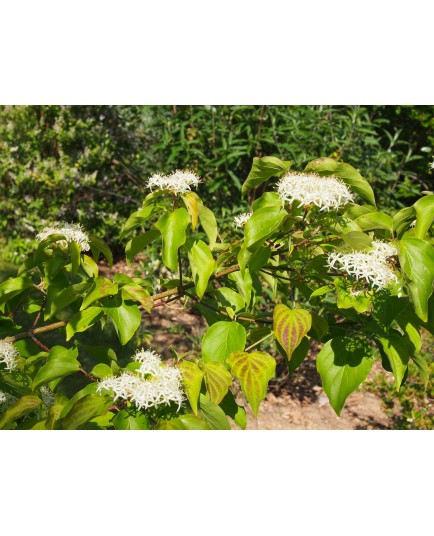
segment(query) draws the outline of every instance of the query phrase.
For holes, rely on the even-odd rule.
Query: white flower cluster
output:
[[[6,392],[0,391],[0,416],[2,416],[5,412],[13,403],[17,401],[16,397]]]
[[[169,367],[163,364],[160,356],[151,350],[145,351],[142,349],[136,353],[133,358],[136,362],[140,363],[140,367],[134,372],[127,371],[116,377],[112,376],[104,379],[98,385],[97,392],[104,390],[112,391],[115,396],[114,401],[119,398],[133,402],[138,409],[146,409],[153,406],[155,407],[161,404],[169,405],[172,401],[178,403],[178,410],[180,409],[184,396],[181,387],[181,373],[179,369],[174,367]]]
[[[41,232],[36,235],[36,237],[40,242],[51,235],[56,234],[63,235],[66,239],[58,241],[61,246],[66,247],[68,243],[75,242],[80,245],[82,251],[87,251],[90,249],[89,238],[87,234],[83,230],[81,224],[78,224],[62,222],[57,224],[53,227],[45,227]]]
[[[13,370],[17,368],[18,362],[19,353],[13,345],[12,343],[5,342],[0,339],[0,362],[5,364],[7,370]]]
[[[342,270],[348,274],[353,276],[358,280],[361,278],[366,280],[373,287],[380,289],[386,288],[392,284],[398,283],[398,279],[395,273],[387,261],[388,257],[394,256],[398,253],[395,247],[390,244],[380,241],[373,241],[373,249],[366,251],[354,251],[350,253],[343,253],[335,252],[329,253],[327,262],[330,269],[337,269]]]
[[[243,227],[251,217],[253,215],[250,213],[243,213],[234,217],[234,223],[236,227]]]
[[[197,187],[202,180],[193,172],[186,170],[176,170],[175,172],[169,175],[154,174],[153,176],[149,178],[147,185],[149,189],[164,190],[168,190],[177,195],[186,193],[186,192],[191,190],[191,187]]]
[[[353,201],[353,196],[349,189],[341,180],[336,177],[323,177],[316,174],[290,173],[283,177],[278,183],[277,187],[278,193],[282,200],[282,203],[297,201],[303,206],[314,204],[322,210],[335,210],[349,202]]]

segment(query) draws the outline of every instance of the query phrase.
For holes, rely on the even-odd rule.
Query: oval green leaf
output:
[[[328,396],[331,406],[339,416],[347,398],[366,378],[373,365],[372,350],[368,342],[359,339],[347,337],[337,337],[326,342],[317,357],[317,369],[321,377],[324,390]]]
[[[166,212],[158,221],[155,225],[160,231],[162,236],[163,250],[162,260],[166,267],[173,271],[178,271],[178,248],[182,246],[186,240],[186,230],[190,220],[189,214],[185,208],[179,208],[171,212]]]
[[[202,357],[204,362],[217,361],[225,364],[226,359],[230,353],[243,350],[246,342],[246,333],[244,327],[240,324],[236,322],[219,321],[209,327],[202,341]]]
[[[50,382],[58,378],[62,378],[79,370],[80,368],[80,364],[78,360],[66,356],[50,359],[38,372],[33,381],[32,387],[34,391],[41,386]]]
[[[75,430],[79,429],[95,417],[105,414],[112,403],[113,402],[105,397],[97,395],[89,394],[78,400],[73,404],[71,408],[62,421],[62,427],[66,430]]]

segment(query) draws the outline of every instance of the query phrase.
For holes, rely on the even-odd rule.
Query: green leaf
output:
[[[102,239],[92,234],[89,237],[89,242],[94,260],[97,263],[100,253],[102,253],[109,263],[110,268],[113,264],[113,258],[112,253],[110,249],[106,243]]]
[[[235,314],[245,308],[245,303],[239,294],[232,289],[228,287],[221,287],[221,288],[213,290],[213,294],[218,303],[225,307],[230,307],[234,310]]]
[[[284,173],[289,169],[291,162],[286,163],[277,158],[267,156],[262,158],[254,157],[252,167],[248,176],[242,187],[242,198],[252,189],[260,185],[271,177],[275,175],[279,176]]]
[[[346,184],[356,193],[366,200],[375,207],[375,197],[372,188],[367,180],[363,178],[357,170],[350,165],[338,161],[330,158],[320,158],[309,163],[304,170],[306,172],[315,172],[322,176],[335,176],[341,179]]]
[[[225,414],[232,418],[235,423],[243,430],[247,427],[247,419],[246,412],[243,407],[239,406],[236,402],[235,398],[232,392],[228,391],[225,397],[220,404],[220,406],[223,410]]]
[[[61,412],[59,418],[62,419],[70,410],[76,401],[80,399],[89,394],[95,394],[98,387],[98,382],[92,382],[84,387],[84,388],[75,393],[75,395],[66,403]]]
[[[80,364],[78,360],[69,356],[69,354],[65,354],[48,360],[46,364],[41,367],[33,381],[32,388],[34,390],[38,389],[42,385],[46,384],[58,378],[62,378],[80,370]]]
[[[175,419],[165,420],[161,420],[158,424],[157,429],[160,430],[185,430],[186,428],[183,422],[178,418],[173,418]]]
[[[337,292],[337,306],[341,309],[348,309],[352,307],[359,313],[364,313],[370,309],[372,301],[372,296],[369,292],[362,291],[354,292],[351,283],[349,286],[348,282],[340,278],[336,278],[334,282]]]
[[[144,233],[132,238],[127,244],[125,249],[126,255],[126,260],[129,267],[131,264],[134,259],[147,245],[155,240],[160,236],[160,232],[156,229],[152,229]]]
[[[99,270],[98,266],[94,260],[90,256],[83,254],[82,257],[81,262],[81,266],[88,276],[92,278],[97,278],[98,276]]]
[[[434,271],[434,249],[431,244],[418,238],[404,238],[398,243],[399,253],[399,258],[401,269],[405,274],[408,281],[408,285],[410,293],[416,313],[425,323],[428,319],[428,301],[433,291]]]
[[[364,250],[372,247],[372,241],[369,236],[359,231],[349,231],[351,232],[339,234],[341,238],[351,247],[356,250]]]
[[[433,223],[434,219],[434,195],[427,195],[420,199],[413,205],[417,216],[415,228],[415,237],[421,239],[425,238],[425,236]]]
[[[232,373],[240,382],[242,390],[250,404],[255,417],[257,417],[260,403],[265,397],[269,380],[273,377],[275,373],[276,361],[272,356],[265,352],[256,351],[251,353],[243,352],[234,352],[227,358],[227,362],[231,369]]]
[[[215,262],[211,253],[210,248],[202,241],[200,240],[194,243],[188,253],[189,260],[196,291],[198,297],[201,299],[206,291],[209,279],[213,273],[215,268]]]
[[[199,207],[202,203],[198,195],[194,192],[188,192],[182,195],[181,197],[190,215],[191,219],[192,230],[194,231],[197,225],[199,216]]]
[[[146,312],[150,313],[153,307],[154,302],[148,291],[139,285],[137,284],[128,284],[123,286],[121,290],[122,296],[125,300],[130,300],[139,302]]]
[[[205,421],[194,415],[190,414],[180,415],[179,419],[183,424],[186,430],[211,430],[210,426]]]
[[[252,208],[254,212],[262,208],[267,207],[273,207],[277,208],[282,207],[282,200],[277,192],[265,192],[262,196],[254,201],[252,205]]]
[[[389,231],[391,234],[393,227],[393,222],[391,217],[384,213],[380,212],[370,212],[372,213],[365,214],[355,219],[354,222],[358,224],[363,231],[369,231],[377,229],[381,229]]]
[[[309,335],[311,336],[320,343],[324,336],[328,333],[329,329],[329,325],[326,319],[318,314],[313,312],[311,313],[312,321],[312,326]]]
[[[38,407],[42,402],[37,396],[31,395],[27,395],[22,397],[11,405],[8,408],[2,417],[0,421],[0,429],[4,429],[8,424],[12,422]]]
[[[184,208],[179,208],[172,212],[166,212],[158,221],[155,225],[161,232],[163,245],[163,262],[171,271],[178,271],[178,248],[182,246],[186,240],[186,230],[190,220],[187,210]]]
[[[293,352],[301,342],[304,336],[308,333],[312,326],[312,319],[311,315],[307,310],[301,309],[292,310],[283,304],[279,304],[274,308],[273,317],[273,326],[274,332],[278,341],[286,353],[289,361]]]
[[[243,350],[246,342],[246,333],[244,327],[240,324],[236,322],[218,321],[209,327],[202,341],[202,357],[204,362],[217,361],[224,364],[230,353]]]
[[[194,362],[190,361],[182,361],[179,366],[182,376],[182,382],[188,398],[191,407],[193,411],[196,415],[198,410],[197,405],[202,383],[203,374],[199,367]]]
[[[397,333],[395,334],[390,333],[385,337],[377,337],[376,339],[381,345],[381,347],[388,359],[392,369],[395,381],[396,390],[399,391],[406,372],[410,356],[412,356],[414,348],[409,341]]]
[[[112,422],[112,423],[116,430],[149,430],[149,421],[147,415],[143,414],[140,414],[136,416],[131,415],[125,410],[121,410],[115,417]]]
[[[98,363],[100,364],[95,365],[91,372],[91,375],[99,379],[103,379],[109,376],[112,376],[113,374],[111,367],[106,364],[102,363]]]
[[[110,299],[104,308],[104,311],[112,320],[119,338],[122,345],[124,345],[131,339],[141,323],[141,316],[140,311],[137,305],[128,305],[118,297]]]
[[[399,238],[401,238],[405,231],[409,228],[411,224],[416,218],[416,212],[414,207],[406,207],[397,212],[393,218],[393,228]]]
[[[201,412],[201,414],[212,429],[219,430],[231,430],[230,425],[225,414],[221,408],[210,400],[204,395],[200,393],[199,401],[199,405]]]
[[[111,281],[103,277],[97,277],[94,281],[91,287],[87,293],[80,308],[80,311],[86,309],[94,302],[106,296],[111,296],[117,294],[118,290],[118,286],[113,284]]]
[[[62,427],[66,430],[75,430],[79,429],[95,417],[105,414],[110,406],[113,402],[106,397],[92,394],[88,394],[75,402],[62,421]]]
[[[123,227],[120,235],[120,239],[122,239],[130,233],[130,231],[140,226],[152,217],[156,210],[154,205],[147,205],[141,209],[132,213],[126,222]]]
[[[206,388],[212,402],[219,404],[227,394],[229,388],[232,384],[232,376],[223,364],[219,362],[211,361],[211,362],[203,364],[203,369]]]
[[[81,263],[81,248],[79,244],[75,242],[69,242],[68,247],[71,257],[72,270],[72,274],[76,274]]]
[[[101,307],[90,307],[83,311],[77,312],[69,321],[66,327],[66,340],[69,341],[75,333],[82,332],[86,330],[91,326],[95,324],[101,317],[103,313],[104,309]]]
[[[217,224],[216,219],[212,211],[200,203],[198,207],[199,211],[199,217],[200,223],[204,231],[207,236],[210,248],[213,249],[216,242],[218,232],[217,231]]]
[[[245,226],[245,246],[249,249],[253,249],[257,246],[261,245],[264,240],[278,230],[283,221],[287,215],[286,211],[280,207],[266,206],[254,212],[251,217],[247,222]]]
[[[11,298],[21,293],[27,289],[33,287],[33,284],[31,280],[25,277],[16,277],[18,278],[9,279],[0,284],[0,304],[1,304],[7,301]]]
[[[368,342],[359,339],[347,337],[337,337],[326,342],[317,357],[317,368],[322,380],[323,387],[335,412],[339,415],[348,396],[355,391],[360,384],[366,379],[373,363],[372,354],[372,350]]]
[[[79,298],[90,288],[91,284],[87,282],[82,282],[70,286],[61,290],[63,288],[54,285],[48,286],[48,294],[46,308],[45,320],[46,320],[65,308]]]
[[[240,270],[229,274],[228,278],[236,283],[238,291],[243,299],[246,306],[249,307],[251,303],[253,284],[252,278],[250,274],[248,269],[246,269],[243,275]]]

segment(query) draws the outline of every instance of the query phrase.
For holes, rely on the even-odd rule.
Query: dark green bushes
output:
[[[303,169],[307,162],[319,156],[330,156],[355,165],[377,190],[380,207],[386,210],[411,204],[421,191],[433,189],[431,172],[428,167],[434,142],[434,106],[164,106],[0,106],[0,239],[4,258],[19,261],[22,254],[27,251],[34,236],[45,224],[59,220],[78,221],[116,245],[120,229],[127,215],[141,204],[145,180],[152,172],[167,172],[177,168],[194,168],[205,180],[200,193],[208,205],[215,207],[222,224],[231,219],[234,209],[246,208],[239,205],[239,190],[249,171],[253,156],[273,155],[294,160],[294,169]]]

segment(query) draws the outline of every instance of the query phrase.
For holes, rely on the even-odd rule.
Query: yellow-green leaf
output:
[[[312,322],[311,314],[307,310],[301,309],[292,310],[283,304],[279,304],[274,308],[273,319],[273,326],[274,332],[278,341],[287,354],[288,360],[290,360],[293,352],[311,328]]]
[[[276,362],[272,356],[265,352],[256,351],[251,353],[243,352],[234,352],[227,358],[227,362],[231,369],[232,373],[240,382],[243,391],[252,408],[255,417],[257,417],[260,403],[265,397],[269,380],[273,377],[275,372]]]
[[[162,259],[166,267],[173,271],[177,271],[178,267],[178,248],[182,246],[186,240],[186,230],[190,220],[190,216],[185,208],[179,208],[171,212],[166,212],[155,224],[156,228],[160,230],[162,237],[163,250]]]
[[[223,364],[219,362],[211,361],[211,362],[203,364],[203,369],[206,388],[211,399],[216,404],[220,404],[227,393],[229,388],[232,384],[232,377],[230,373]]]
[[[207,288],[208,282],[215,269],[215,262],[211,253],[209,246],[202,241],[200,239],[197,243],[196,241],[188,253],[189,260],[196,291],[199,298],[202,298]]]
[[[198,400],[202,383],[203,374],[199,367],[194,362],[190,361],[183,361],[179,366],[182,376],[182,382],[188,398],[190,404],[194,413],[197,415],[198,407]]]
[[[130,300],[139,302],[145,310],[146,312],[150,313],[153,307],[154,303],[152,298],[147,290],[137,284],[128,284],[122,287],[121,292],[124,300]]]
[[[191,219],[192,230],[194,231],[198,222],[199,214],[199,207],[202,203],[198,195],[194,192],[188,192],[181,196],[188,211],[190,215]]]
[[[97,277],[89,290],[86,295],[80,308],[80,311],[84,310],[97,300],[109,295],[113,295],[117,294],[118,290],[118,286],[112,283],[110,280],[103,277]]]
[[[22,397],[11,405],[6,411],[0,421],[0,429],[2,429],[6,426],[11,422],[17,419],[40,405],[42,401],[36,396],[32,395],[28,395]]]
[[[63,418],[62,425],[63,429],[70,430],[74,430],[78,429],[95,417],[105,414],[108,408],[113,403],[108,398],[97,395],[89,394],[78,400],[73,404],[67,415]]]
[[[62,355],[56,358],[49,359],[45,365],[39,370],[33,381],[33,390],[56,379],[64,377],[79,370],[80,370],[80,364],[78,360],[70,357],[67,355]]]

